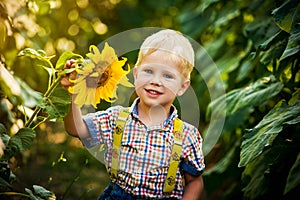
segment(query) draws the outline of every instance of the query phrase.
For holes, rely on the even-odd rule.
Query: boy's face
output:
[[[186,90],[190,86],[190,81],[186,79],[181,75],[180,70],[180,66],[174,62],[160,57],[158,52],[154,52],[143,59],[140,65],[134,68],[135,87],[137,95],[140,97],[140,103],[145,106],[149,108],[156,106],[162,106],[168,110],[177,96],[181,96]]]

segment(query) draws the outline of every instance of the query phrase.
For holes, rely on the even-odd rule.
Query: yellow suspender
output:
[[[118,166],[119,162],[120,150],[123,132],[125,124],[129,114],[130,113],[128,108],[123,108],[125,109],[121,109],[121,111],[116,122],[116,127],[113,134],[113,141],[112,156],[111,173],[113,183],[117,178],[118,176]]]
[[[182,148],[183,128],[183,124],[181,120],[177,118],[174,121],[174,129],[173,133],[174,137],[174,145],[173,145],[171,154],[169,167],[168,170],[166,180],[164,186],[163,192],[168,193],[172,191],[174,189],[176,180],[176,174],[180,160],[180,157]]]
[[[168,169],[167,175],[164,187],[163,192],[167,193],[172,191],[174,189],[176,180],[176,174],[180,160],[180,156],[182,147],[183,129],[183,124],[181,120],[177,118],[174,121],[174,128],[173,132],[174,136],[174,146],[173,144],[170,160],[170,165]],[[116,122],[116,127],[113,136],[112,160],[111,169],[111,177],[113,182],[115,182],[118,176],[118,168],[121,144],[123,132],[126,121],[129,114],[130,113],[128,107],[127,109],[125,108],[126,109],[121,109],[121,111]]]

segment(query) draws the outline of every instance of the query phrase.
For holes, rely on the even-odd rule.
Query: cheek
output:
[[[135,84],[144,84],[150,81],[151,79],[151,75],[146,75],[142,73],[141,73],[136,76],[135,77]]]
[[[135,79],[134,84],[136,89],[138,89],[142,87],[144,86],[142,85],[144,85],[148,82],[146,80],[140,77],[139,77]]]
[[[165,82],[164,85],[165,89],[166,88],[171,92],[175,94],[177,94],[177,93],[180,89],[179,85],[175,82]]]

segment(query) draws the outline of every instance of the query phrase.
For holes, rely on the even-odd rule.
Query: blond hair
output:
[[[161,58],[172,61],[178,64],[182,70],[181,72],[186,79],[189,79],[194,66],[194,51],[191,44],[187,38],[183,36],[180,32],[168,29],[162,30],[147,37],[141,46],[136,64],[136,66],[140,65],[144,57],[158,51],[162,52]]]

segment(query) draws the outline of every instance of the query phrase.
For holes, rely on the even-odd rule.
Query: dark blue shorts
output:
[[[150,198],[138,198],[131,195],[125,192],[121,187],[116,184],[110,183],[109,185],[104,191],[98,198],[98,200],[137,200],[152,199]],[[156,198],[154,199],[161,200],[178,200],[175,198]],[[113,186],[114,184],[114,188]]]

